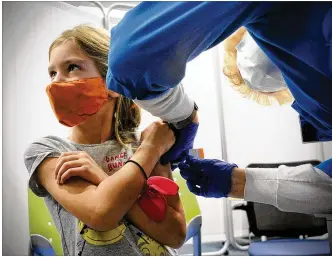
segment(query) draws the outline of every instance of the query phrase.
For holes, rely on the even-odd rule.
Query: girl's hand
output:
[[[158,121],[154,122],[143,131],[141,137],[141,148],[155,148],[159,153],[160,157],[170,149],[175,142],[175,137],[174,132],[170,128],[167,123],[165,123],[161,121]]]
[[[69,179],[73,177],[80,177],[90,182],[95,185],[98,185],[108,176],[89,155],[85,152],[81,151],[82,152],[70,152],[62,153],[57,162],[55,169],[55,178],[58,184],[63,184]]]

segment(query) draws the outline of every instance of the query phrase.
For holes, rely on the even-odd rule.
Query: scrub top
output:
[[[233,33],[240,27],[244,26],[263,51],[280,70],[295,100],[292,106],[300,115],[302,124],[309,124],[313,127],[318,139],[322,141],[332,140],[332,2],[143,2],[135,8],[128,12],[118,25],[111,30],[111,38],[107,78],[107,88],[132,99],[145,100],[157,98],[178,85],[185,76],[186,64],[204,51],[214,47]],[[203,91],[205,85],[201,85]]]

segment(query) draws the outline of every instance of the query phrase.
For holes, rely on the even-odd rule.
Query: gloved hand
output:
[[[231,178],[233,168],[238,167],[236,164],[231,164],[220,160],[212,159],[197,159],[189,155],[186,159],[185,163],[179,163],[178,167],[180,171],[181,176],[185,179],[188,187],[191,192],[199,196],[215,198],[227,197],[231,190],[232,183]]]
[[[157,222],[161,222],[165,219],[167,208],[167,203],[166,196],[172,196],[177,194],[179,189],[178,185],[173,181],[167,178],[159,176],[152,176],[147,181],[147,187],[142,193],[137,202],[146,215],[153,220]]]
[[[160,160],[160,163],[164,165],[165,164],[176,162],[180,162],[184,160],[188,154],[191,148],[192,150],[195,137],[196,136],[199,124],[197,123],[192,122],[190,125],[185,128],[181,130],[173,129],[176,139],[175,143],[170,149],[170,150],[163,155]]]

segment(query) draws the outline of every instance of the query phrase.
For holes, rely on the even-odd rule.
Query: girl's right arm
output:
[[[74,178],[68,181],[63,185],[59,185],[55,177],[59,169],[70,169],[73,162],[79,162],[80,154],[71,156],[71,160],[67,155],[59,158],[51,158],[45,159],[37,169],[36,174],[40,184],[52,195],[57,202],[81,221],[93,229],[100,231],[107,231],[115,228],[137,199],[144,185],[144,177],[141,173],[139,167],[132,163],[128,163],[113,175],[102,181],[98,186],[79,178]],[[131,159],[139,163],[143,167],[148,177],[160,158],[174,143],[174,136],[167,124],[155,121],[155,125],[148,137],[146,138]],[[94,169],[98,168],[92,161],[90,165],[86,165],[84,169]]]

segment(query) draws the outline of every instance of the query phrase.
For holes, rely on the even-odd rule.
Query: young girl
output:
[[[43,197],[61,237],[64,255],[170,255],[172,251],[166,247],[178,248],[183,244],[186,234],[186,225],[183,209],[178,195],[167,197],[168,206],[165,219],[160,222],[153,221],[145,214],[136,202],[145,184],[146,177],[156,175],[171,178],[170,166],[159,165],[159,158],[170,149],[175,140],[172,130],[164,122],[154,122],[143,132],[139,140],[136,130],[140,122],[140,111],[132,101],[106,89],[105,78],[108,68],[107,63],[110,40],[106,31],[88,26],[82,25],[66,31],[51,44],[49,51],[49,73],[51,82],[46,89],[52,108],[59,122],[73,128],[68,138],[53,136],[44,137],[32,143],[25,152],[25,165],[30,175],[29,186],[36,195]]]

